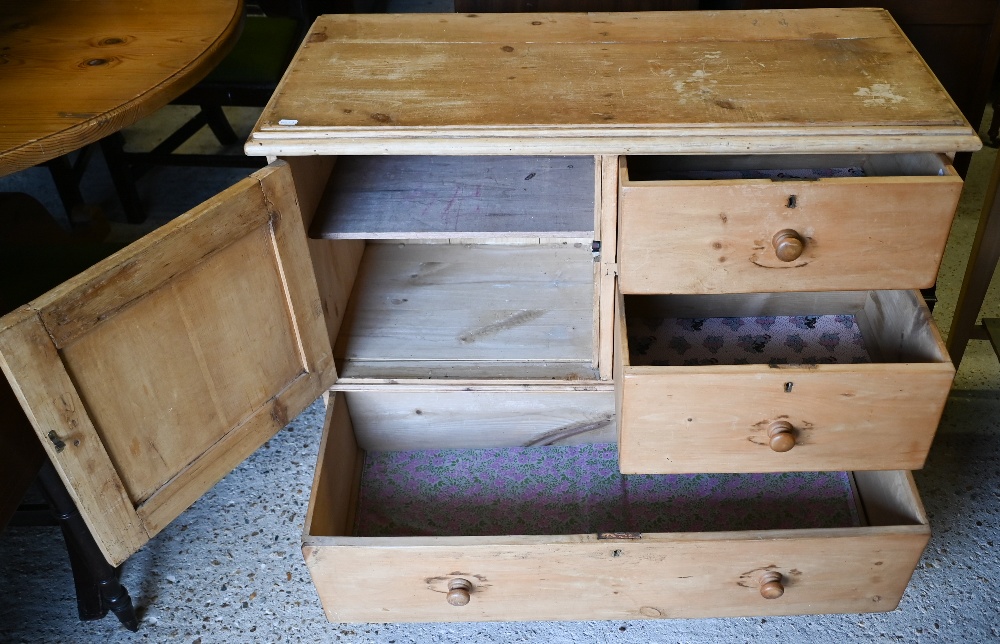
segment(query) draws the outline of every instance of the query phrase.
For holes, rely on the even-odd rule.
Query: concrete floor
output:
[[[925,469],[914,474],[935,532],[898,609],[892,613],[768,618],[601,622],[351,625],[327,623],[298,548],[322,423],[321,409],[316,403],[219,484],[125,564],[122,577],[139,610],[142,622],[139,633],[127,633],[113,617],[84,624],[76,618],[74,593],[62,539],[56,527],[12,527],[0,535],[0,586],[6,590],[0,606],[0,641],[23,642],[243,641],[252,642],[304,641],[387,642],[710,642],[833,641],[980,642],[1000,639],[1000,554],[1000,469],[1000,365],[987,343],[973,341],[961,366],[943,420]],[[247,174],[243,170],[156,169],[139,184],[152,212],[149,225],[125,225],[98,158],[87,178],[86,196],[108,213],[116,239],[131,239],[205,199]],[[949,327],[995,150],[985,149],[975,157],[941,270],[935,319],[944,333]],[[35,169],[0,179],[0,191],[26,191],[42,199],[54,213],[61,210],[45,171]],[[144,140],[162,129],[162,119],[182,118],[176,108],[129,130],[129,141]],[[1000,317],[1000,296],[993,288],[983,312]],[[244,113],[238,119],[249,125],[253,115]]]

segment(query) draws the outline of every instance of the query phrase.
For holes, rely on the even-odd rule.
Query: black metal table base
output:
[[[60,524],[67,547],[75,584],[78,608],[80,619],[86,621],[104,618],[109,611],[113,612],[122,624],[133,632],[138,630],[139,623],[131,598],[126,589],[119,581],[119,571],[104,558],[69,494],[51,463],[46,460],[39,474],[40,488]]]

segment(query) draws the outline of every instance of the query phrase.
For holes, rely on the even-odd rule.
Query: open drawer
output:
[[[615,619],[883,611],[895,608],[929,537],[927,520],[909,473],[902,471],[765,475],[718,477],[622,476],[617,472],[614,445],[366,453],[358,448],[344,394],[332,394],[303,539],[303,553],[329,620],[353,622],[572,619]]]
[[[923,466],[955,373],[939,334],[918,291],[859,291],[845,292],[706,295],[618,296],[615,379],[621,471],[629,473],[745,472],[836,470],[918,469]]]
[[[853,156],[731,156],[621,157],[619,181],[619,284],[623,293],[739,293],[743,292],[925,288],[934,283],[963,183],[943,154],[897,154]]]

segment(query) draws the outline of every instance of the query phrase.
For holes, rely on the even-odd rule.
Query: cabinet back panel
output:
[[[483,238],[537,236],[546,237],[592,238],[594,222],[594,157],[501,157],[361,156],[340,158],[310,230],[310,236],[324,239]]]
[[[487,246],[371,244],[366,250],[334,355],[346,361],[407,361],[425,363],[432,371],[434,361],[468,361],[481,377],[488,377],[488,363],[573,362],[591,366],[593,355],[594,284],[592,252],[583,244],[507,247],[496,245]]]

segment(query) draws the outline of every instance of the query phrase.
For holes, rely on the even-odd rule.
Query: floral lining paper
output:
[[[848,473],[838,472],[751,474],[625,475],[619,473],[615,444],[561,446],[381,452],[366,454],[354,534],[367,537],[414,536],[561,535],[606,532],[669,532],[848,527],[860,525]]]
[[[630,317],[628,331],[630,359],[632,365],[671,366],[764,364],[851,364],[871,362],[854,315],[824,315],[820,316],[785,316],[730,318],[698,318]]]

